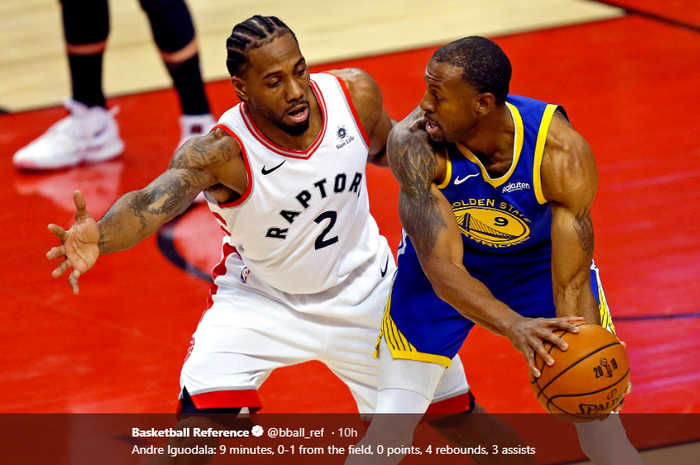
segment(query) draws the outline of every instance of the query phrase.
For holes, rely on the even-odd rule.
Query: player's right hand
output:
[[[51,274],[55,278],[60,276],[72,266],[73,270],[68,278],[74,294],[79,294],[78,278],[93,266],[99,255],[99,246],[100,232],[97,223],[86,210],[86,204],[81,191],[75,191],[73,196],[76,207],[75,222],[71,228],[67,231],[55,224],[49,224],[48,229],[61,240],[61,246],[52,248],[45,256],[49,259],[65,258]]]
[[[572,316],[558,318],[518,318],[506,333],[515,349],[525,356],[531,375],[536,378],[542,375],[535,365],[535,352],[550,366],[556,362],[544,346],[544,342],[550,342],[563,351],[568,348],[568,344],[553,332],[557,330],[563,330],[576,333],[580,330],[572,323],[584,321],[584,317]]]
[[[620,413],[624,405],[626,396],[632,393],[633,389],[633,385],[631,379],[630,380],[626,388],[625,393],[623,398],[617,406],[613,409],[613,413]],[[626,344],[624,341],[620,341],[621,344],[626,351]]]

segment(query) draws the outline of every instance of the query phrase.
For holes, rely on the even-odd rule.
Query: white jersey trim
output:
[[[225,203],[219,203],[214,200],[215,203],[221,208],[229,208],[239,206],[244,203],[252,191],[253,187],[253,179],[251,167],[245,147],[241,140],[229,127],[224,124],[218,124],[211,130],[218,128],[223,130],[230,136],[236,140],[241,150],[241,155],[245,165],[246,170],[247,182],[246,190],[241,196],[241,197],[233,201]],[[224,227],[226,226],[226,222],[220,216],[215,213],[218,219],[224,223]],[[228,231],[225,232],[230,235]]]

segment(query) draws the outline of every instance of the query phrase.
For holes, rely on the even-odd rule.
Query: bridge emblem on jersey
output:
[[[526,222],[515,214],[503,209],[482,206],[463,205],[459,204],[452,207],[461,231],[464,235],[481,244],[493,247],[507,247],[524,242],[529,238],[530,229]]]

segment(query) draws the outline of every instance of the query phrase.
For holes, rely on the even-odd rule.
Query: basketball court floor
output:
[[[475,33],[493,38],[510,57],[514,71],[510,92],[564,105],[574,126],[591,144],[598,163],[599,187],[593,210],[596,239],[595,254],[619,336],[627,343],[635,392],[626,399],[625,413],[700,414],[700,341],[696,329],[700,320],[700,119],[696,114],[700,98],[700,7],[695,0],[617,0],[608,3],[583,0],[494,0],[270,2],[207,0],[189,0],[199,35],[208,94],[216,117],[238,102],[226,78],[224,42],[234,24],[254,14],[274,14],[291,25],[314,72],[356,65],[373,75],[384,91],[385,106],[392,117],[399,120],[416,106],[422,94],[424,66],[440,44]],[[0,314],[2,385],[1,413],[153,413],[174,411],[180,369],[192,334],[207,301],[210,271],[220,258],[220,230],[206,207],[198,204],[129,252],[103,257],[81,280],[81,294],[73,297],[66,279],[49,276],[55,265],[43,257],[57,240],[45,227],[49,222],[68,227],[73,221],[72,191],[82,189],[91,215],[99,218],[122,193],[143,187],[166,168],[179,137],[177,99],[149,36],[147,21],[135,2],[112,2],[112,31],[106,60],[105,85],[110,105],[121,107],[117,117],[127,148],[121,159],[49,173],[19,173],[11,166],[12,155],[66,114],[60,103],[69,90],[57,2],[50,0],[9,0],[0,5],[0,109],[0,161],[3,234],[0,249],[5,259],[2,283],[3,310]],[[487,410],[498,413],[542,411],[529,388],[526,366],[507,341],[477,327],[460,352],[474,393]],[[347,389],[320,363],[314,362],[275,371],[259,392],[266,412],[352,412],[356,409]],[[368,179],[373,212],[385,237],[396,248],[400,235],[397,205],[398,188],[389,171],[369,166]],[[700,441],[700,434],[683,441]]]

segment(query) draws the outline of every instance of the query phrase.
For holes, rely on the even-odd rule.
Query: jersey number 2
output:
[[[328,224],[315,241],[315,249],[317,250],[331,245],[338,242],[338,235],[331,238],[326,238],[326,237],[335,224],[337,219],[337,211],[326,211],[318,216],[314,221],[318,224],[325,220],[330,220]]]

